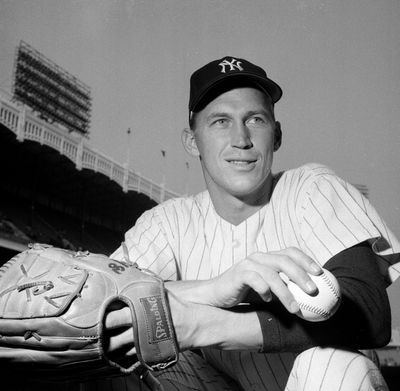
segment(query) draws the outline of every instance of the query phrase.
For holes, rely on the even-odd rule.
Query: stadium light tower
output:
[[[14,68],[13,96],[15,100],[22,102],[40,114],[41,118],[45,119],[50,122],[56,122],[62,125],[71,132],[76,132],[83,136],[88,137],[91,113],[91,92],[88,86],[23,41],[21,41],[16,53]]]

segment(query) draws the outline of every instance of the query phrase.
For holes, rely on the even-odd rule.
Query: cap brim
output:
[[[214,80],[201,91],[198,95],[196,100],[191,103],[190,111],[195,111],[200,102],[204,101],[207,96],[211,94],[211,93],[215,88],[220,87],[222,83],[227,83],[231,88],[235,88],[235,84],[231,84],[234,79],[242,81],[248,80],[251,85],[251,81],[271,97],[272,103],[276,103],[282,96],[282,90],[279,85],[270,79],[258,76],[251,73],[242,72],[229,75],[223,75],[219,78]]]

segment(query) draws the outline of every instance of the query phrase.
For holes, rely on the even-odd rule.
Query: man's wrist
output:
[[[179,346],[181,351],[189,349],[201,348],[213,346],[219,349],[226,350],[243,349],[241,350],[255,349],[259,349],[263,346],[263,341],[260,324],[256,312],[245,306],[241,306],[234,309],[224,309],[194,302],[190,300],[196,300],[198,292],[190,292],[188,283],[184,288],[185,282],[177,281],[179,282],[167,282],[166,287],[168,294],[172,317]],[[185,291],[191,299],[186,301]]]
[[[219,336],[212,330],[215,326],[216,319],[211,322],[210,316],[214,317],[218,314],[209,314],[219,310],[204,304],[200,304],[202,301],[202,293],[206,291],[205,286],[201,281],[182,281],[174,282],[172,281],[165,284],[168,295],[172,318],[179,346],[181,351],[209,346],[218,342]]]
[[[195,338],[198,332],[197,322],[197,318],[194,306],[192,303],[181,300],[177,294],[167,288],[169,305],[170,307],[171,315],[180,352],[183,351],[195,348],[196,343]]]
[[[213,291],[213,287],[212,280],[189,280],[187,281],[169,281],[165,283],[166,289],[174,294],[179,298],[183,298],[185,302],[189,303],[198,304],[212,305],[214,296]]]

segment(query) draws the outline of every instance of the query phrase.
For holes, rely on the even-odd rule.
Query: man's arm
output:
[[[185,325],[177,334],[185,337],[181,340],[190,347],[202,347],[212,345],[222,349],[258,349],[262,341],[262,352],[292,351],[301,351],[312,346],[339,345],[360,349],[374,348],[386,345],[390,341],[391,325],[390,306],[383,277],[379,273],[374,254],[367,244],[360,244],[336,255],[323,266],[336,276],[342,291],[342,302],[336,314],[325,322],[308,322],[290,313],[277,298],[268,304],[258,299],[258,303],[246,306],[238,306],[225,310],[211,306],[187,304],[189,308],[173,313],[175,325]],[[190,295],[199,288],[194,281],[192,287],[178,282],[170,285],[171,292],[175,292],[180,297],[185,297],[185,292]],[[260,320],[255,321],[255,312]],[[193,327],[188,329],[186,323]],[[189,331],[186,335],[184,330]]]
[[[256,311],[248,305],[240,306],[230,309],[219,308],[204,304],[199,304],[188,301],[181,298],[182,289],[175,289],[180,283],[169,284],[168,295],[169,305],[176,336],[180,351],[211,346],[225,350],[260,350],[263,345],[263,335]],[[125,357],[129,357],[135,354],[132,326],[128,326],[131,321],[130,309],[125,306],[121,308],[117,308],[107,314],[105,320],[105,337],[108,342],[108,356],[119,357],[119,361]],[[189,285],[185,283],[185,289],[189,289]]]
[[[265,253],[254,253],[244,260],[236,264],[217,277],[207,280],[183,281],[166,281],[165,286],[168,293],[173,321],[175,327],[180,350],[210,346],[215,346],[224,349],[260,349],[263,341],[261,329],[255,310],[249,305],[239,305],[251,288],[257,292],[264,302],[269,303],[274,294],[290,313],[298,312],[299,308],[292,295],[278,273],[283,272],[306,292],[313,293],[318,289],[308,274],[319,275],[322,269],[309,257],[297,248],[288,248],[280,251]],[[105,329],[110,351],[127,355],[134,353],[134,342],[132,338],[133,334],[131,328],[126,326],[129,322],[129,312],[128,307],[108,312],[106,319]]]
[[[214,346],[221,349],[259,349],[266,352],[287,351],[301,351],[312,346],[323,345],[340,345],[357,348],[372,348],[385,345],[390,337],[390,308],[384,281],[378,270],[374,254],[367,244],[361,244],[344,251],[332,258],[325,266],[329,270],[337,277],[342,290],[343,300],[337,313],[328,321],[315,323],[305,321],[294,315],[277,300],[267,303],[260,301],[252,305],[240,305],[227,309],[196,302],[196,296],[206,297],[205,289],[211,292],[210,281],[187,281],[167,282],[166,286],[169,293],[170,305],[179,345],[181,350]],[[122,341],[120,335],[111,346],[118,346]]]
[[[268,308],[264,306],[257,311],[263,330],[264,338],[263,351],[284,351],[303,350],[311,346],[338,345],[359,349],[377,348],[385,345],[389,342],[391,333],[391,314],[389,301],[383,276],[379,272],[375,255],[367,243],[362,243],[336,255],[323,266],[336,276],[342,291],[342,302],[338,310],[333,317],[324,322],[310,323],[288,314],[277,301]]]
[[[189,349],[212,347],[223,350],[258,350],[262,348],[263,344],[263,335],[260,323],[256,312],[249,305],[227,309],[215,307],[203,304],[198,304],[179,299],[178,296],[173,293],[174,287],[169,292],[169,300],[171,312],[179,346],[182,351]]]

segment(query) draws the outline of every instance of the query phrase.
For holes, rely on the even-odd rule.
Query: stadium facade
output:
[[[67,132],[56,123],[51,123],[39,117],[35,111],[25,104],[18,101],[5,92],[0,92],[0,169],[2,173],[2,180],[0,184],[0,249],[3,253],[2,261],[7,260],[9,255],[25,249],[28,243],[34,241],[44,242],[65,248],[78,249],[86,249],[97,252],[108,253],[116,247],[123,238],[123,232],[133,224],[143,211],[177,194],[134,172],[128,166],[117,162],[91,147],[87,139],[75,133]]]

